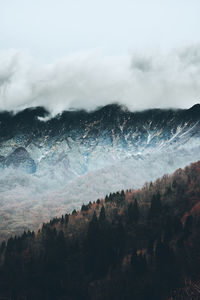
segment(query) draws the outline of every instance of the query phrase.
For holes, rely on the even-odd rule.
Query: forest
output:
[[[45,223],[36,231],[28,231],[19,236],[10,237],[7,241],[3,241],[0,247],[0,299],[38,299],[47,300],[51,299],[68,300],[139,300],[200,299],[200,174],[200,160],[183,169],[179,169],[171,175],[165,175],[154,182],[146,183],[142,189],[121,191],[109,194],[105,198],[82,205],[81,209],[52,219],[49,223]]]

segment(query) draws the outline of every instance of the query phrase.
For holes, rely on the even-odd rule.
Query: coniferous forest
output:
[[[108,195],[102,199],[82,205],[80,211],[74,211],[53,219],[34,232],[25,232],[20,236],[14,236],[3,242],[0,248],[0,299],[44,299],[91,300],[133,300],[192,299],[200,299],[200,166],[200,161],[187,167],[183,170],[179,168],[173,175],[166,175],[152,183],[146,183],[142,189],[121,191]]]

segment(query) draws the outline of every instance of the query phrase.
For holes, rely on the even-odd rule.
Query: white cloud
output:
[[[44,106],[54,114],[72,108],[83,108],[89,110],[114,102],[118,102],[126,105],[132,110],[139,110],[148,108],[159,107],[163,108],[172,107],[188,107],[197,102],[200,95],[200,45],[198,45],[174,50],[168,53],[151,52],[135,53],[128,56],[104,56],[97,51],[76,53],[65,57],[50,64],[43,64],[38,61],[23,51],[12,50],[0,52],[0,110],[19,110],[26,107],[39,106]]]

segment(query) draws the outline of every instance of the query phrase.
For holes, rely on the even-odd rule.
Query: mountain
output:
[[[28,173],[35,173],[36,171],[36,165],[34,161],[30,156],[26,149],[22,147],[18,147],[20,148],[17,148],[10,154],[4,159],[3,166],[6,167],[10,167],[15,168],[13,169],[19,168],[23,170]]]
[[[44,221],[67,210],[70,211],[93,199],[103,197],[110,192],[118,190],[142,186],[145,182],[154,180],[165,173],[169,173],[192,162],[200,159],[200,105],[198,104],[187,110],[165,110],[155,109],[138,112],[131,112],[125,107],[113,104],[100,108],[94,112],[80,111],[67,111],[53,117],[42,107],[27,109],[16,114],[5,112],[0,112],[0,172],[1,216],[4,222],[0,224],[0,229],[5,235],[20,232],[27,228],[36,229],[41,219]],[[30,215],[25,217],[28,210]]]
[[[200,299],[200,247],[199,243],[200,227],[200,160],[183,169],[179,169],[171,175],[165,175],[161,178],[147,184],[142,189],[122,191],[108,194],[105,198],[82,206],[80,211],[74,211],[53,219],[49,222],[42,225],[39,230],[34,232],[28,231],[17,237],[11,237],[8,241],[1,244],[0,251],[0,297],[7,299],[64,299],[77,300],[81,299],[94,300],[126,299],[149,300],[161,300],[174,299],[179,300]]]

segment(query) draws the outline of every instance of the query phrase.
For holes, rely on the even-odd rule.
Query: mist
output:
[[[43,106],[54,115],[66,110],[77,109],[93,110],[100,106],[116,102],[120,104],[125,105],[132,111],[153,108],[188,108],[199,101],[200,93],[200,46],[199,44],[163,52],[158,50],[152,51],[137,51],[128,55],[114,56],[108,56],[104,55],[99,51],[90,51],[74,53],[46,64],[24,51],[17,50],[13,49],[4,51],[0,51],[0,111],[6,110],[15,112],[28,107]]]

